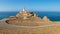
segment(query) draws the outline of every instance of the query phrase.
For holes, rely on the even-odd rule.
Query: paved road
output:
[[[0,20],[0,24],[3,26],[0,26],[0,28],[42,28],[47,27],[56,26],[60,26],[60,24],[52,24],[48,25],[36,26],[22,26],[10,25],[6,23],[2,20]]]

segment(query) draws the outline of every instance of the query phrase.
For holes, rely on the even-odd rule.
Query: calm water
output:
[[[45,16],[47,16],[50,20],[55,21],[60,21],[60,12],[33,12],[37,14],[42,18]],[[0,12],[0,19],[4,18],[8,18],[10,16],[15,16],[18,12],[19,11],[15,12]]]

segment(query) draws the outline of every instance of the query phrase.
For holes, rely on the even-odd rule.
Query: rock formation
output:
[[[52,24],[52,20],[51,22],[50,19],[46,16],[44,16],[42,20],[44,20],[42,21],[46,23],[44,24]]]
[[[23,9],[23,10],[19,12],[16,16],[10,16],[8,20],[6,22],[9,24],[13,25],[26,26],[35,26],[44,25],[52,23],[51,22],[45,15],[42,20],[40,17],[39,18],[37,14],[30,12],[27,11]]]
[[[45,21],[50,21],[47,16],[44,16],[43,19]]]
[[[27,11],[23,9],[23,11],[21,11],[15,16],[11,16],[7,19],[2,19],[3,22],[8,24],[8,28],[6,24],[5,27],[0,27],[0,33],[3,34],[60,34],[60,25],[59,27],[60,22],[56,23],[58,22],[53,22],[48,19],[47,16],[44,16],[42,20],[41,18],[37,16],[37,14],[30,12]],[[4,24],[2,22],[3,25],[0,24],[0,26],[4,26]],[[9,26],[10,26],[10,27],[9,28]]]
[[[38,26],[40,24],[36,22],[40,22],[41,18],[37,16],[37,15],[27,11],[23,9],[23,11],[21,11],[15,16],[10,16],[8,21],[5,21],[12,25],[16,25],[25,26]]]

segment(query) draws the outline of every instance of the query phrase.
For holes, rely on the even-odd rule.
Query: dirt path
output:
[[[0,29],[1,27],[6,28],[42,28],[47,27],[56,26],[60,26],[60,24],[53,24],[47,25],[35,26],[22,26],[10,25],[6,23],[2,20],[0,20],[0,25],[1,23]]]

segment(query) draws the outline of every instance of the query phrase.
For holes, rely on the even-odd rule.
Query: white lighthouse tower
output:
[[[24,12],[26,13],[26,11],[24,7],[19,13]]]

